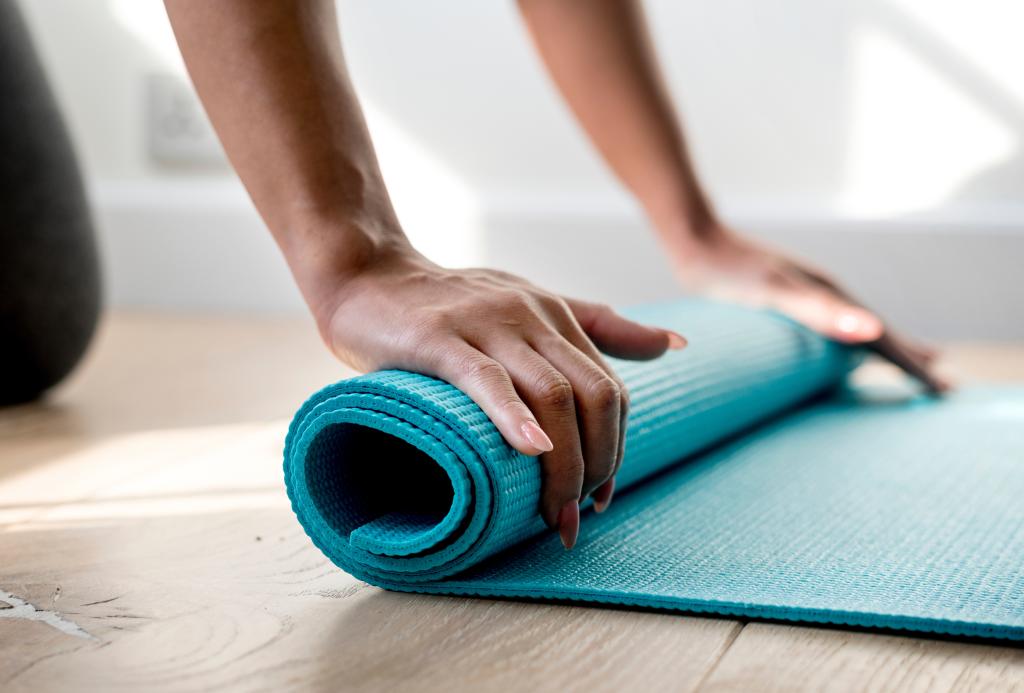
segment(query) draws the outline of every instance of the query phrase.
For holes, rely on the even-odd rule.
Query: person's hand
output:
[[[600,512],[610,500],[625,441],[628,398],[625,386],[599,352],[622,358],[653,359],[670,348],[681,349],[687,344],[679,334],[629,321],[604,306],[560,298],[508,273],[484,269],[452,270],[439,267],[408,249],[375,261],[339,286],[336,303],[317,320],[326,342],[341,360],[361,370],[399,368],[439,377],[461,389],[481,407],[511,446],[527,455],[539,455],[542,467],[541,515],[548,525],[558,529],[567,549],[574,545],[579,527],[579,502],[591,493]]]
[[[679,264],[683,283],[702,293],[739,303],[773,308],[827,337],[845,343],[865,345],[918,380],[933,394],[947,391],[951,385],[932,370],[938,352],[929,347],[895,334],[879,317],[855,300],[822,271],[757,244],[727,229],[720,228],[692,241]]]

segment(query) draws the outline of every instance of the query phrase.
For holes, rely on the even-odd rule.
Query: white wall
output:
[[[1024,52],[1024,6],[1017,2],[944,0],[683,0],[656,0],[647,4],[668,75],[686,118],[699,165],[718,203],[736,223],[829,264],[895,319],[934,336],[1024,336],[1024,296],[1016,272],[1024,257]],[[524,35],[512,2],[344,0],[338,7],[346,48],[401,215],[411,235],[443,262],[501,264],[568,291],[622,303],[676,291],[635,210],[592,153],[550,87]],[[118,305],[157,305],[175,308],[281,310],[299,305],[279,258],[226,169],[170,170],[147,159],[143,86],[147,74],[183,74],[159,0],[24,0],[25,9],[78,143],[94,194],[108,261],[112,299]],[[558,247],[558,262],[530,264],[521,249],[533,243]]]

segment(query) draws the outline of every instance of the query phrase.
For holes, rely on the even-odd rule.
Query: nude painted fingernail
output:
[[[876,338],[880,336],[883,328],[877,319],[869,314],[863,314],[850,310],[846,310],[839,313],[834,322],[835,329],[842,334],[867,338]]]
[[[602,513],[607,509],[614,493],[615,487],[615,481],[614,477],[606,482],[593,493],[594,506],[595,512]]]
[[[566,550],[571,549],[576,543],[578,536],[580,524],[580,516],[579,505],[577,501],[572,500],[566,503],[558,514],[558,529],[561,541]]]
[[[862,323],[859,317],[851,313],[842,313],[836,318],[835,323],[836,329],[841,332],[849,334],[854,334],[860,331]]]
[[[536,422],[530,421],[526,421],[521,426],[521,431],[530,444],[542,452],[551,452],[554,448],[553,443],[547,435]]]
[[[685,337],[673,331],[665,330],[665,332],[668,337],[668,348],[674,350],[682,350],[689,344]]]

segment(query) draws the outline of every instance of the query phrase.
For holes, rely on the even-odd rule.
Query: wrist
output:
[[[697,184],[682,185],[677,182],[666,189],[663,185],[661,190],[654,186],[648,186],[647,194],[639,197],[650,224],[654,227],[673,255],[685,256],[698,252],[728,235],[728,228],[721,222],[708,198],[704,195]]]
[[[675,266],[679,269],[698,263],[714,251],[730,244],[736,235],[729,227],[713,216],[699,218],[677,218],[654,225],[662,239]]]
[[[339,303],[350,293],[361,278],[402,262],[425,260],[412,246],[396,223],[348,218],[309,221],[302,229],[296,229],[290,236],[293,240],[285,254],[292,271],[317,324],[322,328],[329,323]]]

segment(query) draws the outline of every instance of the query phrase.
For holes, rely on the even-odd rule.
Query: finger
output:
[[[907,337],[900,333],[887,329],[886,332],[889,337],[895,341],[911,354],[914,358],[930,367],[938,358],[940,354],[938,350],[930,345],[921,342]]]
[[[615,486],[615,479],[614,475],[593,493],[594,505],[595,512],[602,513],[608,508],[614,492]]]
[[[578,505],[581,495],[585,467],[572,383],[564,374],[525,342],[505,339],[485,349],[504,364],[519,394],[537,416],[540,424],[551,438],[554,447],[540,457],[542,471],[541,516],[550,527],[559,529],[563,542],[570,546],[574,543],[578,529]]]
[[[882,342],[880,347],[876,345],[875,350],[889,360],[895,363],[893,357],[909,365],[914,363],[916,368],[926,371],[939,356],[939,352],[934,348],[930,346],[895,333],[890,329],[884,329],[884,333],[879,338]],[[824,287],[845,301],[857,308],[864,308],[863,305],[826,275],[817,270],[801,267],[800,272],[806,277]],[[949,389],[949,384],[931,374],[931,379]]]
[[[501,364],[464,342],[454,340],[437,351],[444,355],[429,369],[435,374],[461,390],[476,402],[511,446],[526,455],[535,456],[553,450],[553,444],[534,414],[519,396],[508,372]]]
[[[673,331],[643,325],[620,316],[607,306],[576,300],[567,299],[566,302],[582,328],[599,350],[614,357],[637,360],[648,360],[660,356],[668,349],[683,349],[686,345],[685,338]]]
[[[788,289],[774,295],[768,302],[776,309],[824,336],[840,342],[853,344],[870,342],[880,339],[885,329],[880,319],[868,310],[845,300],[829,290],[819,289],[810,289],[806,288]]]
[[[623,388],[623,397],[620,406],[620,433],[618,441],[618,446],[616,458],[616,462],[611,481],[614,481],[614,475],[618,473],[624,461],[624,454],[628,431],[628,425],[629,403],[628,393]],[[610,502],[611,492],[609,492],[607,502]]]
[[[546,305],[546,311],[557,329],[567,340],[592,360],[610,377],[615,381],[620,390],[620,418],[618,424],[618,441],[613,476],[621,466],[624,455],[629,407],[629,400],[627,387],[616,372],[607,362],[580,325],[577,319],[565,301],[559,300],[558,305]],[[611,500],[609,492],[605,504]]]
[[[913,343],[913,347],[919,357],[929,365],[938,360],[940,354],[937,349],[928,345],[917,343]]]
[[[897,365],[904,363],[922,375],[928,373],[930,377],[926,378],[916,375],[906,368],[900,367],[933,389],[937,387],[944,388],[937,390],[949,389],[949,384],[931,373],[929,369],[939,355],[938,351],[930,346],[895,333],[889,329],[884,329],[884,334],[880,335],[880,344],[875,346],[875,351]],[[858,308],[864,306],[827,276],[819,271],[801,267],[802,273],[811,280],[823,286],[850,304]],[[933,381],[933,385],[928,385],[928,380]]]
[[[573,389],[576,415],[579,428],[584,465],[584,475],[580,497],[585,498],[614,474],[618,453],[621,422],[620,415],[622,389],[618,381],[590,357],[559,334],[553,332],[549,337],[534,344],[534,348],[568,379]]]
[[[922,383],[931,394],[937,395],[948,391],[951,387],[950,383],[933,372],[928,361],[914,354],[896,337],[886,334],[871,347],[874,351]]]
[[[826,287],[828,291],[841,299],[851,310],[867,312],[882,330],[875,339],[863,339],[867,333],[874,330],[877,325],[871,325],[871,330],[855,330],[860,338],[856,340],[843,339],[841,336],[821,331],[840,341],[852,342],[875,342],[870,345],[871,349],[922,383],[931,394],[940,394],[951,389],[950,383],[933,372],[930,367],[937,357],[938,352],[930,347],[899,337],[884,327],[878,318],[862,307],[843,290],[824,275],[804,270],[804,274],[818,283]],[[850,327],[857,318],[836,318],[837,323],[840,319],[850,320]],[[857,328],[864,328],[861,323]]]
[[[852,303],[858,303],[829,276],[819,269],[808,266],[806,263],[801,263],[793,268],[798,275],[833,292]]]

